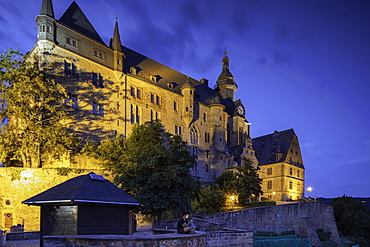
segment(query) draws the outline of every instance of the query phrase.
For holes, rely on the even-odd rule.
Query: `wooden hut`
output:
[[[41,193],[22,202],[24,204],[41,206],[41,227],[40,232],[42,241],[43,235],[132,235],[134,226],[134,216],[132,210],[140,204],[133,198],[100,175],[89,173],[89,174],[76,177],[66,181]]]

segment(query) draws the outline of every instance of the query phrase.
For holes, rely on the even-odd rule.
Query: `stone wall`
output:
[[[244,231],[234,232],[225,232],[219,231],[217,232],[211,232],[207,233],[206,240],[206,246],[209,247],[232,247],[236,246],[241,247],[252,247],[253,245],[253,232]]]
[[[331,240],[340,243],[340,238],[338,233],[336,224],[334,219],[333,210],[331,206],[318,203],[297,203],[293,204],[263,207],[246,209],[233,212],[223,213],[203,217],[207,220],[219,223],[221,228],[242,229],[255,232],[258,231],[263,231],[279,233],[294,230],[300,237],[310,239],[314,245],[320,245],[316,230],[321,228],[322,230],[331,232]]]
[[[57,236],[44,236],[44,245],[42,246],[48,247],[57,246],[61,247],[68,246],[96,246],[129,247],[133,246],[137,247],[156,246],[166,246],[189,247],[206,247],[206,235],[203,233],[196,234],[189,235],[181,234],[174,234],[152,235],[145,237],[140,237],[129,235],[123,235],[115,236],[111,235],[103,236]]]
[[[24,231],[38,231],[40,223],[40,207],[36,206],[28,206],[21,203],[23,201],[65,181],[74,177],[92,172],[103,175],[109,180],[109,175],[102,170],[62,168],[41,168],[43,169],[33,168],[1,167],[0,172],[0,229],[9,229],[13,225],[24,225]]]

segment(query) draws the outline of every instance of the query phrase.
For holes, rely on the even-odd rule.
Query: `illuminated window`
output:
[[[297,189],[299,192],[301,188],[300,187],[300,183],[297,183]]]
[[[198,132],[196,128],[194,127],[196,126],[192,126],[190,130],[190,143],[193,144],[198,145]]]

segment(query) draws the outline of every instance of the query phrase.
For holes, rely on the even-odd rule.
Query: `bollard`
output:
[[[6,235],[4,234],[7,232],[1,229],[0,230],[0,247],[5,247],[6,245]]]

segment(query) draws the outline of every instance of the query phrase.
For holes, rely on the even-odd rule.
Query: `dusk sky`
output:
[[[324,197],[338,197],[344,195],[355,197],[370,197],[370,1],[365,0],[208,0],[76,0],[78,4],[104,41],[109,44],[117,16],[123,45],[198,80],[206,78],[212,88],[221,71],[223,52],[226,45],[230,62],[230,69],[239,87],[235,99],[241,99],[246,109],[246,116],[251,125],[251,138],[293,128],[298,137],[306,170],[306,187],[313,186],[311,196]],[[39,13],[42,0],[0,0],[0,51],[18,47],[23,54],[31,50],[36,40],[36,25],[35,18]],[[72,2],[68,0],[53,0],[55,18],[59,19]]]

